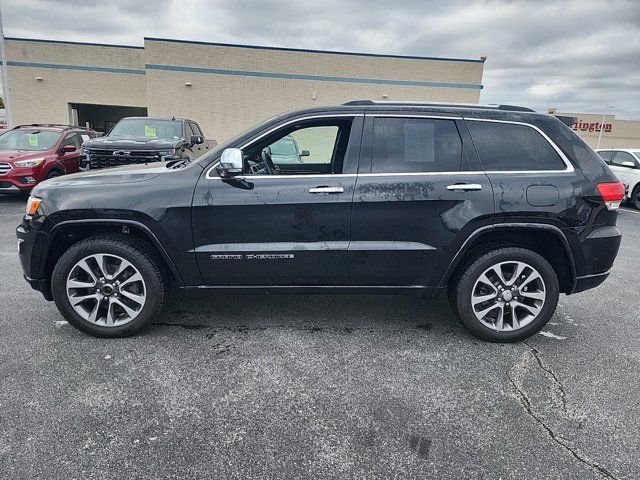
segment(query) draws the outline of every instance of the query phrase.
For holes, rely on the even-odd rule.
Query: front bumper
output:
[[[18,242],[18,254],[25,279],[33,289],[40,291],[47,300],[52,300],[50,281],[44,274],[43,267],[43,259],[42,255],[46,246],[48,235],[42,231],[39,224],[31,219],[24,217],[21,223],[16,229],[16,234]]]
[[[0,176],[0,192],[13,191],[28,191],[38,184],[39,172],[30,167],[14,167],[9,172]]]

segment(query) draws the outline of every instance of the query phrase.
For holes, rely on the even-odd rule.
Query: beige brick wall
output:
[[[338,104],[355,99],[397,99],[465,102],[476,103],[479,99],[480,89],[441,87],[281,78],[146,69],[146,75],[37,67],[9,66],[14,123],[55,122],[66,123],[70,121],[69,103],[82,103],[147,107],[150,116],[175,116],[191,118],[199,122],[206,136],[221,142],[271,116],[297,108]],[[24,40],[7,40],[8,61],[106,68],[145,70],[145,64],[277,74],[387,80],[401,82],[431,82],[480,85],[482,81],[483,63],[477,62],[430,60],[248,48],[145,39],[145,49],[138,49],[67,43],[47,43]]]
[[[353,99],[389,99],[424,100],[478,103],[480,89],[435,87],[277,78],[264,78],[183,71],[171,71],[147,69],[147,94],[149,115],[168,115],[185,116],[198,121],[207,136],[222,142],[260,121],[280,113],[297,108],[340,104]],[[283,74],[405,81],[478,84],[482,82],[483,64],[478,62],[462,62],[301,52],[183,43],[145,39],[145,58],[147,64]]]
[[[134,106],[146,106],[145,75],[71,70],[40,67],[11,66],[9,62],[9,76],[14,124],[29,123],[70,123],[70,103],[83,103]],[[71,44],[7,40],[7,61],[32,63],[144,70],[143,49],[138,49]],[[35,77],[40,77],[43,81],[37,81]]]

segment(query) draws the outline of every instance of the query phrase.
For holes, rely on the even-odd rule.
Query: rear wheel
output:
[[[555,310],[558,301],[559,287],[557,276],[550,264],[540,255],[528,249],[517,247],[504,247],[487,252],[471,263],[452,286],[452,294],[456,312],[465,326],[475,335],[483,339],[495,342],[512,342],[524,339],[536,333],[549,321]]]
[[[633,206],[635,208],[640,210],[640,184],[634,188],[634,189],[629,200]]]
[[[91,237],[72,246],[60,259],[54,269],[51,282],[54,301],[62,315],[73,325],[84,332],[101,337],[120,337],[134,334],[146,326],[160,313],[167,296],[167,284],[154,251],[143,242],[133,237],[115,236]]]

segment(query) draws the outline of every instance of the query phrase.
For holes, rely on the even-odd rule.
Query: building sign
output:
[[[605,133],[610,133],[612,130],[612,123],[606,123],[602,124],[599,122],[592,122],[590,123],[579,120],[575,124],[571,126],[572,130],[576,131],[591,132],[600,132],[602,127]]]

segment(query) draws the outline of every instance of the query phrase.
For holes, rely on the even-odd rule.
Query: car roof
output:
[[[124,117],[119,120],[132,119],[157,120],[174,121],[186,121],[195,122],[192,120],[183,118],[171,117],[158,117],[138,116],[133,116],[129,117]]]
[[[468,104],[442,104],[430,102],[389,102],[353,101],[343,105],[306,108],[287,112],[273,117],[265,121],[261,125],[297,116],[328,115],[332,114],[390,112],[412,114],[427,114],[431,115],[444,114],[457,117],[507,121],[533,124],[551,120],[566,123],[552,115],[545,113],[539,113],[525,107],[520,107],[504,105],[499,106]]]
[[[61,133],[67,131],[94,131],[90,128],[78,126],[56,124],[31,124],[27,125],[19,125],[8,131],[14,130],[35,131],[33,130],[42,131],[48,131],[59,132]]]
[[[596,149],[596,152],[607,151],[621,151],[629,153],[632,153],[640,151],[640,147],[636,147],[638,148],[606,148]]]

